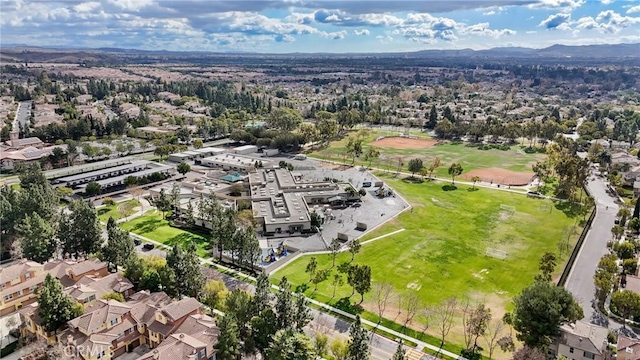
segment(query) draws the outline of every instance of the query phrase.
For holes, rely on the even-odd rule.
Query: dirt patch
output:
[[[478,169],[467,172],[461,176],[463,179],[470,180],[475,176],[480,177],[481,181],[505,185],[521,186],[529,184],[534,174],[533,172],[517,172],[499,168],[487,168],[483,169]]]
[[[437,142],[433,140],[421,139],[416,139],[400,137],[388,137],[375,141],[370,144],[373,146],[386,148],[399,149],[423,149],[431,147],[437,144]]]

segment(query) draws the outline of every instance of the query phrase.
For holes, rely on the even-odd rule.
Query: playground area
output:
[[[524,186],[529,184],[534,176],[534,172],[519,172],[498,168],[485,168],[481,169],[472,170],[461,175],[462,178],[468,181],[471,181],[473,177],[478,176],[481,180],[483,182],[495,184],[500,184],[510,186]]]
[[[522,194],[486,189],[467,191],[471,186],[458,185],[456,189],[445,191],[441,182],[407,183],[390,175],[376,174],[392,189],[409,201],[413,208],[363,237],[362,241],[388,234],[390,236],[365,244],[352,263],[369,265],[372,270],[372,286],[386,282],[393,286],[396,300],[392,300],[384,317],[392,321],[401,322],[404,317],[403,305],[398,305],[398,301],[410,294],[418,294],[422,308],[432,307],[451,297],[464,298],[485,302],[491,308],[493,317],[497,319],[503,315],[513,296],[532,282],[537,271],[539,258],[546,252],[554,252],[558,258],[557,275],[561,272],[581,229],[574,218],[557,209],[551,200],[529,198]],[[348,284],[333,286],[331,280],[319,284],[317,291],[312,285],[305,292],[307,296],[337,306],[348,301],[357,304],[360,300],[358,293],[351,297],[352,289]],[[309,283],[309,274],[304,272],[311,256],[302,256],[274,274],[273,282],[285,275],[295,286]],[[315,255],[318,269],[330,269],[332,278],[337,272],[338,265],[351,260],[351,253],[339,253],[333,268],[331,255]],[[362,306],[365,311],[362,315],[373,321],[377,321],[376,298],[372,291],[365,294]],[[448,341],[464,343],[460,319],[456,318]],[[424,316],[418,315],[408,324],[415,329],[424,328]],[[430,328],[427,333],[437,336]]]
[[[396,149],[425,149],[436,145],[438,141],[426,139],[419,139],[408,137],[384,137],[384,138],[371,142],[370,145],[376,147]]]

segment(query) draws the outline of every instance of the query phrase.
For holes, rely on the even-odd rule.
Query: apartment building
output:
[[[25,260],[21,260],[5,268],[0,268],[0,316],[6,316],[37,300],[36,292],[41,287],[46,275],[44,266],[36,262]]]

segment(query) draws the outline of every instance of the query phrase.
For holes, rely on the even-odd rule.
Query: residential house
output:
[[[73,285],[85,276],[96,278],[101,278],[109,275],[108,264],[96,258],[81,261],[63,260],[56,260],[45,263],[44,268],[47,273],[50,273],[61,281],[62,285],[66,287]]]
[[[217,341],[220,332],[218,327],[216,326],[215,319],[207,315],[199,314],[189,316],[176,331],[172,334],[156,348],[150,352],[138,358],[138,360],[172,360],[176,359],[215,360],[215,352],[214,345]]]
[[[76,301],[83,304],[85,308],[93,304],[97,300],[102,299],[104,295],[113,292],[120,294],[126,301],[133,292],[133,285],[129,280],[118,273],[114,273],[100,278],[96,278],[85,276],[79,279],[75,284],[65,288],[65,291]]]
[[[623,289],[625,289],[636,293],[640,295],[640,277],[626,274],[621,277],[620,286]]]
[[[640,360],[640,340],[627,337],[619,333],[617,341],[617,353],[616,360]]]
[[[640,164],[639,166],[635,166],[631,168],[627,171],[623,173],[622,177],[625,185],[631,185],[636,181],[640,179]]]
[[[551,356],[563,356],[571,360],[604,360],[604,356],[607,345],[607,336],[609,332],[607,328],[581,321],[577,321],[572,324],[567,324],[560,327],[561,333],[559,337],[549,350]]]
[[[186,297],[178,301],[171,303],[155,311],[153,319],[149,322],[145,324],[148,341],[150,348],[155,348],[170,335],[174,333],[187,317],[191,315],[200,314],[202,305],[196,300],[192,298]]]
[[[633,191],[634,197],[636,197],[640,196],[640,181],[636,180],[633,184]]]
[[[5,268],[0,268],[0,316],[5,316],[14,312],[27,305],[37,301],[36,293],[44,281],[46,274],[44,266],[36,262],[25,260],[21,260]]]

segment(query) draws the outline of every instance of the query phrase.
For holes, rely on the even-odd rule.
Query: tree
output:
[[[491,313],[490,309],[486,308],[484,304],[479,304],[466,315],[464,317],[464,324],[463,324],[466,337],[470,340],[467,344],[467,350],[469,350],[473,353],[477,353],[479,348],[478,343],[478,338],[485,335],[491,319]]]
[[[624,318],[623,326],[625,326],[627,320],[633,315],[637,315],[640,311],[640,296],[631,290],[615,291],[611,296],[611,304],[612,310]]]
[[[439,167],[441,166],[441,159],[440,157],[436,157],[430,164],[428,169],[429,175],[429,179],[432,179],[433,172]]]
[[[102,296],[102,299],[107,300],[112,299],[122,303],[126,301],[125,300],[122,294],[121,294],[117,292],[114,291],[107,293]]]
[[[635,257],[631,259],[624,259],[622,265],[623,269],[623,273],[626,274],[634,275],[635,274],[637,269],[638,261]]]
[[[361,324],[361,320],[359,315],[356,315],[355,321],[351,325],[349,329],[350,338],[347,345],[348,349],[347,354],[348,352],[347,360],[368,360],[370,357],[370,351],[368,343],[369,341],[369,335],[367,331]]]
[[[322,357],[327,353],[328,347],[328,341],[329,339],[327,335],[322,333],[316,332],[314,337],[315,351],[317,355],[318,356]]]
[[[391,360],[406,360],[406,350],[405,350],[403,345],[402,340],[400,340],[397,347],[396,351],[393,355]]]
[[[92,181],[87,184],[85,190],[85,194],[90,197],[92,197],[100,194],[102,190],[101,185],[96,182]]]
[[[58,240],[56,236],[56,232],[51,223],[41,218],[38,213],[32,213],[25,216],[18,226],[18,234],[21,240],[22,257],[40,263],[44,263],[53,257],[57,255],[58,244]]]
[[[315,358],[316,354],[312,341],[307,335],[289,330],[280,330],[276,332],[270,345],[266,351],[266,359],[281,360],[307,360]]]
[[[315,286],[314,288],[314,292],[317,291],[317,288],[319,284],[327,280],[328,279],[330,274],[331,274],[331,270],[329,269],[322,269],[320,270],[315,272],[315,273],[311,281]]]
[[[102,231],[95,208],[89,203],[78,200],[73,202],[68,206],[69,213],[62,211],[58,228],[58,236],[62,245],[62,254],[70,256],[76,259],[87,256],[98,251],[102,243]]]
[[[162,214],[163,220],[165,217],[165,213],[171,210],[171,200],[169,196],[165,193],[164,188],[160,191],[159,195],[154,198],[151,199],[151,203],[159,210],[163,213]]]
[[[344,284],[344,280],[343,276],[339,273],[335,273],[337,274],[334,274],[331,284],[333,287],[333,291],[332,298],[335,297],[336,288],[339,286],[341,286]]]
[[[236,360],[239,358],[241,351],[238,327],[236,320],[233,315],[226,314],[220,321],[218,325],[220,332],[216,346],[215,344],[216,354],[216,358],[222,360]]]
[[[620,226],[624,227],[626,223],[627,220],[631,214],[629,208],[625,207],[621,207],[618,211],[617,215],[619,218],[619,220]]]
[[[513,360],[546,360],[547,356],[545,354],[542,349],[536,347],[526,346],[517,350],[513,355]]]
[[[294,330],[302,333],[304,328],[313,318],[309,309],[307,305],[306,298],[303,296],[298,296],[295,302],[295,306],[294,321],[295,325]]]
[[[361,296],[361,304],[364,299],[364,293],[369,292],[371,288],[371,270],[370,266],[366,265],[361,265],[357,264],[351,266],[348,273],[348,277],[347,281],[352,287],[354,291],[358,292]]]
[[[475,186],[477,182],[481,181],[481,178],[480,177],[476,175],[471,178],[471,180],[473,183],[473,188],[475,191]]]
[[[108,225],[113,220],[110,216],[107,228],[108,239],[106,243],[102,246],[101,253],[104,260],[115,266],[115,271],[117,272],[119,266],[125,266],[130,257],[135,254],[135,250],[134,245],[127,231],[117,226],[114,221],[112,226]]]
[[[420,298],[417,293],[413,292],[409,292],[402,296],[400,301],[402,305],[405,312],[405,320],[403,324],[403,328],[406,328],[407,326],[413,319],[417,314],[421,306]]]
[[[429,119],[425,127],[428,129],[433,129],[436,127],[437,123],[437,118],[438,118],[437,114],[437,110],[435,105],[432,105],[429,115]]]
[[[336,338],[331,342],[330,347],[330,351],[332,355],[337,359],[335,360],[346,360],[349,355],[349,347],[347,343],[342,340],[338,338]]]
[[[514,309],[512,318],[514,330],[518,331],[517,339],[529,346],[538,347],[548,345],[553,338],[559,334],[559,326],[567,323],[571,323],[583,317],[583,310],[567,290],[547,282],[537,282],[525,288],[514,300]]]
[[[273,296],[271,292],[271,284],[268,279],[268,277],[264,271],[263,271],[258,274],[256,279],[256,283],[255,292],[253,300],[254,313],[259,314],[266,309],[270,309],[270,306]]]
[[[413,178],[415,174],[415,173],[419,173],[423,168],[423,162],[421,159],[415,158],[410,160],[409,161],[408,166],[408,170],[412,173],[411,177]]]
[[[335,239],[332,239],[330,244],[329,247],[330,255],[332,259],[332,268],[335,267],[335,261],[338,253],[341,247],[341,244],[339,239],[337,238],[333,238]]]
[[[453,322],[453,318],[457,304],[457,298],[450,298],[439,304],[435,311],[435,319],[438,324],[438,330],[441,337],[441,343],[439,349],[442,349],[445,339],[449,332],[452,326]]]
[[[487,349],[489,353],[489,359],[492,360],[495,349],[499,345],[498,342],[504,328],[504,322],[498,319],[490,322],[487,327],[487,330],[483,336],[487,344]]]
[[[540,273],[535,276],[535,281],[550,282],[552,279],[552,275],[555,269],[556,265],[556,256],[552,253],[548,252],[543,255],[539,261],[539,267]]]
[[[448,172],[448,174],[451,176],[452,180],[452,185],[455,185],[455,177],[460,175],[461,173],[462,175],[463,170],[462,166],[458,163],[454,163],[449,167]]]
[[[362,145],[363,140],[359,137],[353,138],[355,137],[349,137],[349,138],[346,145],[346,154],[351,155],[352,159],[352,164],[356,163],[355,162],[355,158],[359,157],[362,153],[363,152]]]
[[[360,252],[361,246],[360,242],[358,239],[354,239],[348,244],[349,251],[351,254],[351,261],[353,261],[356,254]]]
[[[309,274],[309,282],[311,282],[314,277],[315,274],[317,269],[317,262],[316,257],[311,257],[305,269],[305,272]]]
[[[600,259],[594,275],[594,283],[596,290],[596,296],[600,304],[602,305],[612,290],[617,278],[618,271],[617,258],[616,254],[606,254]]]
[[[60,281],[50,274],[47,274],[38,297],[38,303],[43,324],[44,329],[49,332],[56,332],[59,328],[70,320],[82,314],[82,306],[75,303],[70,296],[66,294]]]
[[[624,234],[624,229],[623,227],[619,225],[616,225],[612,227],[611,232],[615,240],[619,240]]]
[[[211,308],[216,309],[222,309],[225,302],[225,299],[228,293],[228,291],[225,285],[222,281],[214,280],[210,280],[205,283],[200,293],[200,301],[204,304]]]
[[[283,277],[279,284],[280,291],[276,295],[276,305],[275,303],[276,321],[277,329],[293,329],[295,326],[295,311],[296,311],[292,296],[291,287],[286,277]]]
[[[625,241],[620,243],[616,243],[613,248],[613,249],[618,257],[618,258],[623,260],[628,259],[634,258],[635,254],[635,247],[633,243],[629,241]]]
[[[182,162],[177,166],[177,170],[180,174],[184,175],[192,170],[189,164]]]
[[[365,154],[365,161],[368,161],[368,166],[370,169],[371,165],[371,162],[380,157],[380,151],[373,147],[369,147],[366,153]]]
[[[184,248],[176,244],[167,255],[167,265],[172,269],[175,274],[177,290],[178,294],[197,298],[200,291],[204,284],[204,277],[200,269],[200,263],[196,246],[191,240]]]

